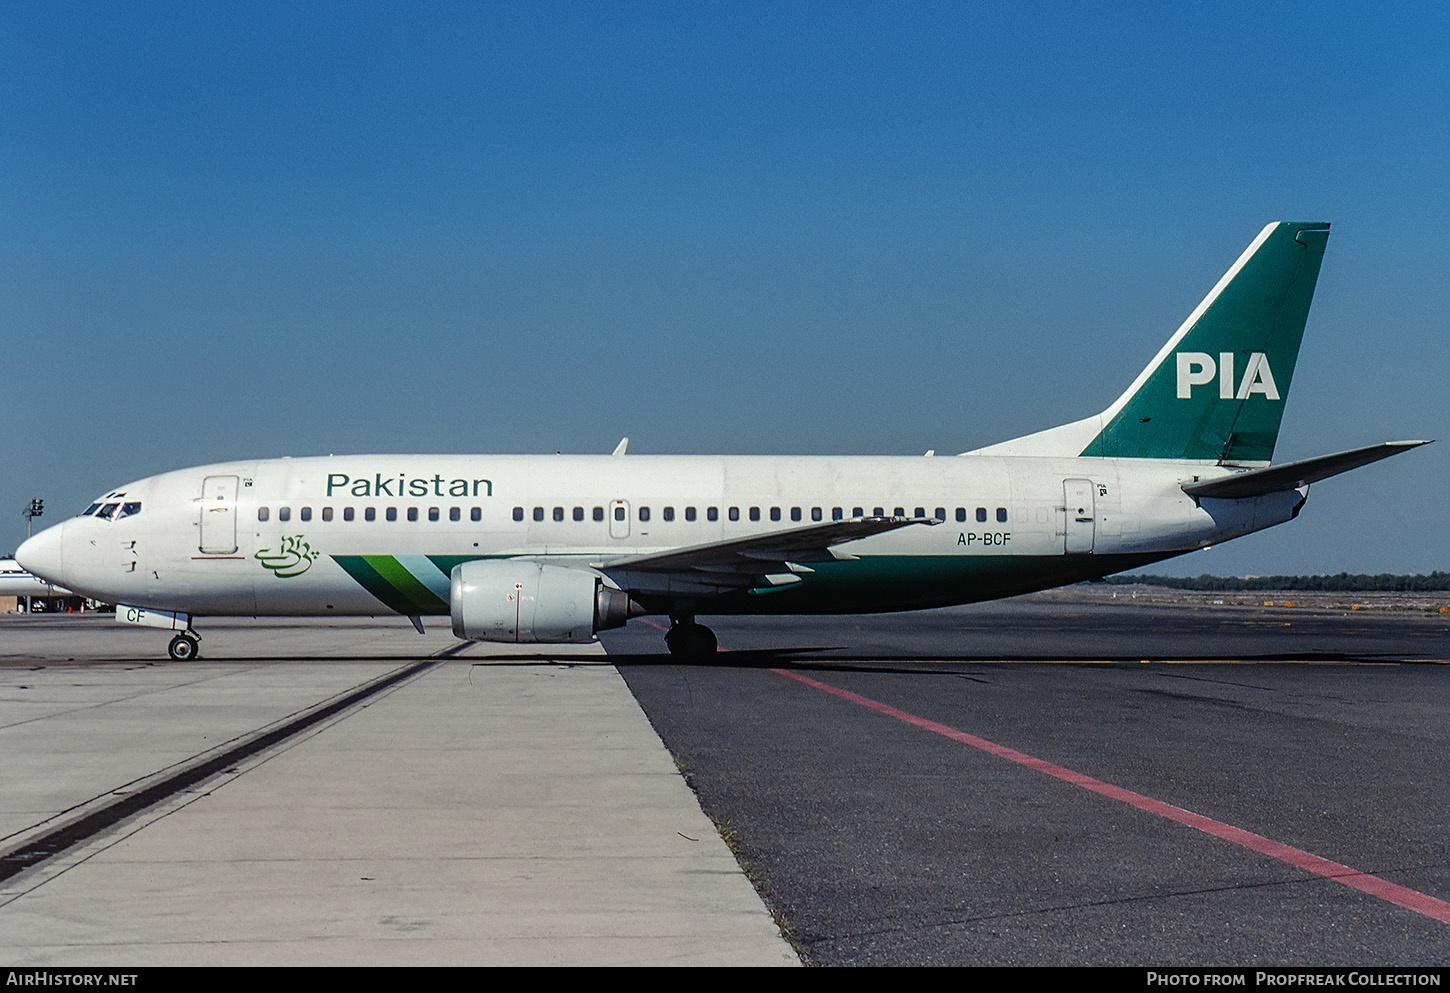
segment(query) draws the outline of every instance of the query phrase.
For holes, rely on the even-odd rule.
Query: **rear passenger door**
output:
[[[1094,551],[1096,523],[1094,483],[1087,479],[1068,479],[1064,481],[1065,553],[1070,554],[1089,554]]]

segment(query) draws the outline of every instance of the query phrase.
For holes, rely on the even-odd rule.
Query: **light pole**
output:
[[[31,538],[33,527],[33,519],[43,515],[43,500],[39,498],[33,498],[26,509],[22,512],[27,520],[27,539]],[[33,613],[33,595],[27,595],[27,614]]]

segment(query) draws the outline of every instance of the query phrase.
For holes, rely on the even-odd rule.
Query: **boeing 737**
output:
[[[99,497],[84,513],[26,540],[16,557],[27,570],[88,597],[118,604],[118,620],[171,628],[170,657],[181,661],[198,655],[198,617],[403,614],[421,631],[424,615],[447,615],[460,639],[521,643],[582,643],[641,614],[669,617],[668,650],[690,658],[716,652],[716,636],[695,619],[702,615],[896,611],[977,602],[1068,584],[1153,563],[1289,521],[1302,510],[1311,483],[1425,443],[1392,442],[1280,465],[1271,461],[1328,235],[1325,223],[1278,223],[1267,225],[1121,396],[1098,415],[952,457],[726,457],[629,455],[624,441],[611,456],[362,455],[238,461],[170,472],[129,483]]]

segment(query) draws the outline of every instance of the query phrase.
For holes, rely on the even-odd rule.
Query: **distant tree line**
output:
[[[1305,591],[1412,592],[1450,590],[1450,572],[1436,571],[1429,574],[1380,574],[1376,575],[1340,573],[1334,575],[1225,577],[1203,574],[1197,577],[1176,577],[1153,575],[1118,575],[1107,578],[1109,584],[1144,584],[1189,590],[1229,592],[1238,591],[1299,590]]]

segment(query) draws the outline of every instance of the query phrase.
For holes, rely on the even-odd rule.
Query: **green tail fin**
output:
[[[1210,460],[1235,463],[1271,461],[1329,231],[1329,224],[1280,222],[1266,227],[1123,396],[1102,414],[1103,427],[1082,452],[1082,456]]]

